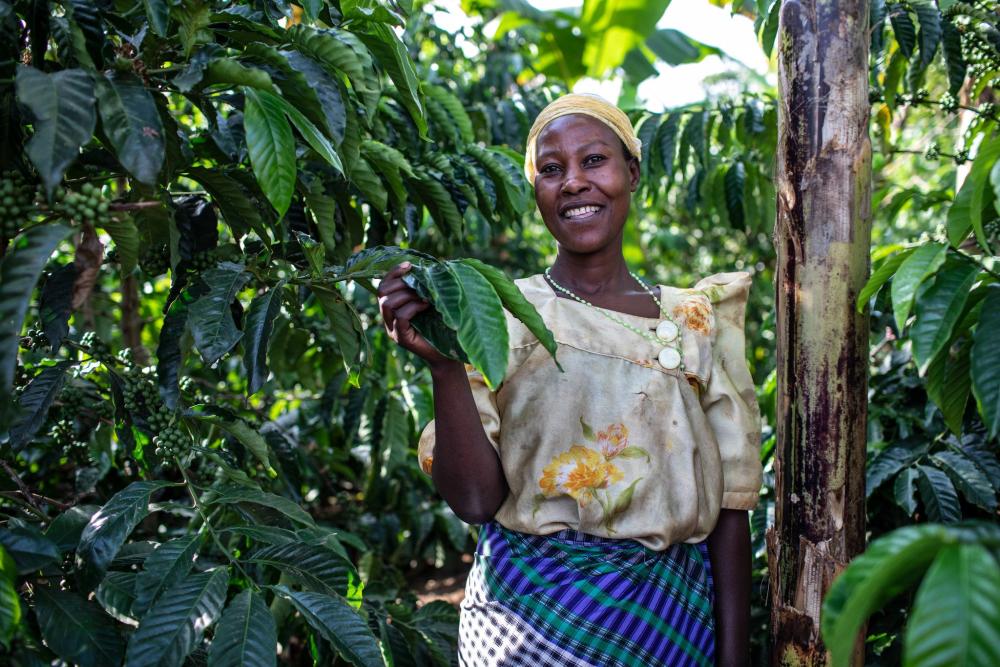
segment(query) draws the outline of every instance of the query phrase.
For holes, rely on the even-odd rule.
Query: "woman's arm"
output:
[[[716,526],[707,538],[707,542],[715,587],[716,663],[719,667],[733,667],[747,665],[749,661],[749,638],[751,571],[751,554],[748,511],[722,509]]]
[[[431,306],[403,281],[402,277],[411,267],[405,262],[388,272],[379,285],[378,294],[380,309],[387,332],[392,340],[424,359],[431,369],[435,410],[436,436],[432,469],[432,477],[439,492],[456,514],[468,523],[482,523],[491,520],[507,495],[508,488],[499,459],[485,433],[464,365],[446,357],[433,348],[409,323],[413,317]]]

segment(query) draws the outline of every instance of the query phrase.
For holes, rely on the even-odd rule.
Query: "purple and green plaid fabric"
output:
[[[663,551],[653,551],[632,540],[601,538],[570,530],[542,536],[511,531],[494,522],[481,527],[478,547],[462,607],[459,641],[459,664],[470,667],[577,667],[588,665],[604,667],[659,666],[681,667],[714,665],[713,585],[706,545],[677,543]]]

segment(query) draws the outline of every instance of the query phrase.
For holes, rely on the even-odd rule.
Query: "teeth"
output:
[[[564,213],[565,217],[572,218],[588,215],[599,211],[601,207],[590,205],[570,209]]]

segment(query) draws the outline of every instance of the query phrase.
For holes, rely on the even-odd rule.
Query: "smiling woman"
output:
[[[640,145],[624,112],[592,95],[567,95],[541,112],[530,133],[525,164],[543,220],[560,247],[552,268],[518,283],[558,341],[558,367],[523,324],[509,317],[509,362],[503,383],[492,391],[479,373],[441,356],[409,326],[409,319],[429,306],[401,281],[405,266],[390,272],[380,286],[380,302],[390,336],[432,365],[436,417],[421,437],[419,457],[444,498],[465,521],[483,524],[462,607],[459,653],[463,665],[738,665],[746,661],[750,557],[747,510],[755,505],[761,481],[758,410],[744,356],[743,319],[750,276],[742,272],[708,276],[691,289],[644,285],[628,268],[622,255],[622,232],[639,178]]]

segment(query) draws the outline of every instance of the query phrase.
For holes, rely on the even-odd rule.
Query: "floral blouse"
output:
[[[487,437],[498,452],[511,491],[494,518],[508,529],[543,535],[570,528],[598,536],[634,539],[653,549],[661,550],[676,542],[701,542],[715,526],[720,508],[751,509],[756,505],[762,480],[759,413],[753,382],[745,361],[744,314],[750,283],[748,272],[714,274],[689,289],[660,286],[660,302],[680,328],[683,369],[665,370],[656,360],[661,347],[575,300],[558,297],[541,274],[517,281],[526,298],[534,305],[556,338],[561,371],[535,337],[519,321],[508,315],[510,338],[509,364],[504,380],[496,392],[488,389],[481,375],[470,368],[469,379]],[[417,451],[421,467],[430,473],[436,431],[432,420],[423,431]],[[615,313],[638,328],[655,329],[659,319]]]

